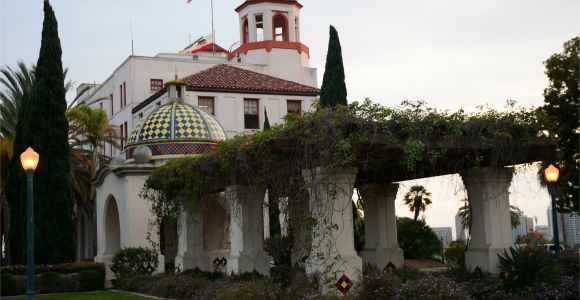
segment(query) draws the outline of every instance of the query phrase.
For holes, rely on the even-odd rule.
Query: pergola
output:
[[[403,264],[403,252],[398,246],[394,203],[398,189],[396,182],[459,173],[464,183],[472,208],[471,244],[466,254],[466,266],[472,270],[478,267],[485,272],[498,273],[498,259],[497,254],[512,246],[508,189],[511,182],[514,165],[540,161],[553,156],[556,144],[546,138],[537,137],[524,144],[505,144],[501,142],[484,148],[477,140],[460,139],[441,141],[434,139],[425,143],[426,148],[438,150],[445,156],[434,162],[424,159],[416,162],[418,167],[411,170],[400,163],[404,154],[400,143],[388,142],[378,135],[355,145],[356,160],[350,165],[332,168],[321,166],[302,170],[302,175],[309,197],[308,218],[316,220],[307,237],[301,237],[309,243],[304,247],[295,249],[292,263],[303,264],[309,274],[319,274],[321,282],[333,283],[344,274],[356,282],[362,278],[362,265],[368,263],[384,269],[389,263],[400,268]],[[202,194],[209,195],[224,192],[229,213],[229,232],[230,248],[227,263],[227,273],[235,273],[256,271],[268,275],[270,259],[263,249],[264,229],[264,201],[267,190],[267,185],[254,185],[238,173],[203,183]],[[180,250],[177,255],[176,264],[182,264],[183,269],[209,269],[210,263],[203,248],[203,211],[193,212],[184,209],[180,221],[185,231],[179,235]],[[352,191],[356,186],[364,200],[365,224],[365,248],[359,256],[354,249],[354,236],[352,220]],[[291,139],[275,139],[268,144],[267,149],[281,157],[290,157],[300,150],[300,144]],[[293,206],[292,195],[286,195],[286,205]],[[502,151],[510,152],[502,156]]]

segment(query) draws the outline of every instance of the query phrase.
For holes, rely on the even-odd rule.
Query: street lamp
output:
[[[22,166],[26,172],[27,178],[27,286],[26,299],[31,300],[35,299],[34,249],[34,225],[33,202],[33,176],[39,161],[39,154],[34,151],[30,146],[26,151],[22,153],[20,157]]]
[[[551,197],[552,213],[552,219],[554,242],[554,246],[556,255],[559,255],[560,251],[560,246],[558,226],[557,210],[555,185],[558,179],[559,175],[559,170],[554,165],[550,165],[550,166],[544,170],[546,180],[548,183],[548,187],[549,193]]]

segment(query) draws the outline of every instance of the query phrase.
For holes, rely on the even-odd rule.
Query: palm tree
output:
[[[83,103],[81,105],[71,108],[66,113],[67,119],[69,120],[70,136],[72,148],[77,150],[77,155],[85,151],[90,155],[89,172],[91,181],[94,178],[98,169],[103,163],[109,159],[105,156],[99,154],[99,146],[105,143],[111,144],[115,147],[119,148],[120,137],[118,136],[116,126],[110,125],[106,112],[102,109],[93,109]],[[94,194],[95,186],[91,184],[90,192],[91,198]]]
[[[0,85],[2,88],[0,92],[0,136],[6,137],[14,134],[17,122],[18,112],[24,100],[26,94],[30,92],[35,78],[34,74],[35,68],[34,64],[29,67],[22,61],[18,61],[16,70],[6,66],[0,69]],[[69,80],[65,82],[65,93],[72,89],[74,82]],[[87,87],[79,92],[71,105],[90,88]],[[68,72],[68,68],[65,68],[64,73],[65,79]]]
[[[23,61],[19,61],[15,70],[7,66],[0,69],[0,85],[4,87],[0,92],[0,133],[3,137],[7,137],[13,135],[15,131],[17,120],[17,116],[25,95],[27,93],[31,90],[34,79],[34,65],[29,69]]]
[[[471,211],[471,206],[468,198],[462,199],[463,205],[458,209],[458,214],[462,219],[462,223],[463,229],[467,231],[469,237],[470,233],[472,224]],[[512,228],[516,228],[520,224],[518,212],[520,211],[518,207],[510,205],[510,220]]]
[[[425,211],[428,205],[432,203],[430,198],[432,194],[426,190],[424,186],[414,185],[410,189],[405,195],[403,200],[405,204],[409,206],[410,211],[414,212],[414,220],[417,220],[421,211]]]

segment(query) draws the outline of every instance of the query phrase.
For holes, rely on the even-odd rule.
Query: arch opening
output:
[[[105,210],[105,255],[114,255],[120,248],[120,229],[119,214],[118,209],[117,202],[113,196],[109,197]]]
[[[283,14],[279,13],[273,17],[273,39],[276,41],[288,41],[288,22],[287,18]]]

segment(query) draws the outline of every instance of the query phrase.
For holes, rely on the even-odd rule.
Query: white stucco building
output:
[[[123,141],[120,149],[107,145],[101,145],[101,153],[114,158],[109,166],[102,168],[98,175],[96,194],[96,224],[97,238],[96,253],[91,253],[93,248],[90,225],[86,216],[79,216],[79,259],[95,256],[95,260],[109,264],[114,253],[125,247],[150,247],[150,242],[161,243],[160,236],[147,236],[151,216],[149,204],[138,196],[150,172],[170,159],[212,151],[219,142],[239,134],[246,134],[262,129],[266,112],[271,125],[280,124],[288,113],[301,114],[312,109],[312,105],[319,94],[315,68],[309,66],[309,48],[300,42],[300,4],[296,1],[248,1],[242,3],[237,9],[240,27],[240,46],[231,53],[212,43],[199,48],[192,44],[176,54],[159,54],[154,57],[130,56],[101,84],[82,84],[77,91],[88,90],[78,101],[107,111],[112,125],[117,125]],[[180,220],[183,229],[199,221],[208,225],[192,230],[185,230],[177,236],[169,237],[171,233],[165,228],[161,229],[165,241],[173,239],[172,245],[163,245],[158,272],[163,270],[164,255],[175,259],[177,268],[183,269],[197,265],[209,270],[210,265],[229,272],[247,271],[249,264],[243,241],[231,236],[237,227],[229,219],[234,210],[228,206],[224,193],[213,201],[206,201],[203,215],[184,214]],[[260,266],[252,265],[262,273],[269,271],[269,260],[259,246],[249,258],[262,257]],[[260,206],[254,212],[263,211]]]

